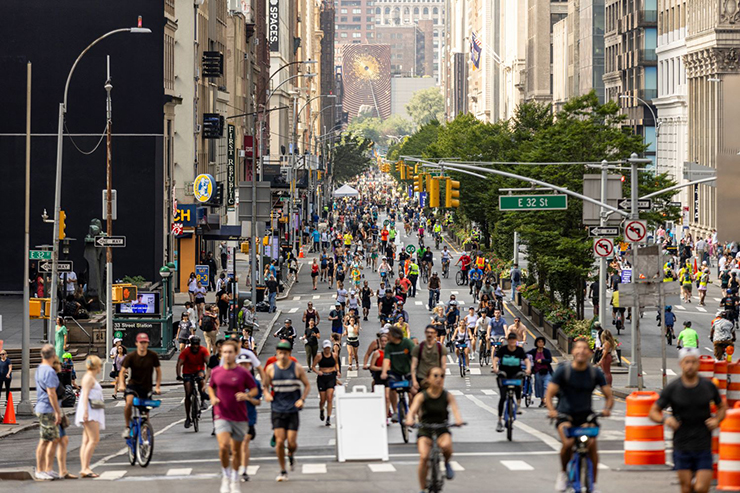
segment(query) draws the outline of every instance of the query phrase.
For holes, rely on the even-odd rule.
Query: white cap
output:
[[[255,354],[255,353],[247,349],[242,348],[238,357],[237,358],[237,362],[247,362],[241,358],[246,357],[253,367],[257,367],[261,365],[261,361],[259,359]]]
[[[327,340],[324,340],[322,344],[322,347],[325,348],[331,348],[332,346],[332,345],[331,341]]]
[[[685,347],[680,350],[679,351],[679,362],[683,360],[684,358],[689,357],[694,357],[699,358],[701,354],[699,349],[698,348],[690,347]]]
[[[120,338],[114,338],[113,343],[114,344],[119,343],[117,342],[122,342],[122,339]]]

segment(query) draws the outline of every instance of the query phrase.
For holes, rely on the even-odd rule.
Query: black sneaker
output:
[[[186,417],[186,419],[184,423],[184,427],[187,429],[191,427],[191,421],[190,417]]]
[[[249,475],[245,472],[241,475],[241,481],[244,482],[248,482],[250,478],[249,479]]]
[[[330,425],[331,427],[330,417],[327,417],[326,419],[325,426],[329,427]]]
[[[320,420],[323,421],[324,421],[325,417],[325,413],[323,408],[321,409],[320,410]]]
[[[294,471],[295,467],[295,459],[293,454],[290,454],[288,455],[289,463],[291,471]]]

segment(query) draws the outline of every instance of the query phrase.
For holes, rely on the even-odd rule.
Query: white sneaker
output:
[[[47,471],[46,474],[53,480],[62,479],[62,478],[59,474],[52,470],[51,471]]]
[[[566,491],[567,485],[567,473],[565,472],[559,472],[556,481],[555,486],[555,490],[558,491],[562,492]]]
[[[593,485],[592,493],[601,493],[601,491],[595,483]]]
[[[220,493],[229,493],[231,492],[230,487],[230,478],[224,476],[223,475],[220,489]]]
[[[288,476],[286,471],[281,471],[281,473],[276,477],[276,481],[278,482],[281,482],[288,481]]]
[[[240,484],[240,483],[239,479],[235,480],[230,481],[230,493],[241,493]]]
[[[36,471],[35,474],[35,479],[37,480],[46,481],[54,479],[45,472],[41,471]]]

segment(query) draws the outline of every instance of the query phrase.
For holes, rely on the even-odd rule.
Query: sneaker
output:
[[[241,474],[241,481],[244,482],[248,482],[250,478],[249,479],[249,475],[245,472]]]
[[[200,410],[203,411],[207,410],[209,405],[209,404],[206,400],[202,400],[200,404]]]
[[[36,471],[34,476],[36,480],[46,481],[50,480],[54,479],[45,472],[41,471]]]
[[[275,435],[273,434],[270,440],[270,445],[273,449],[276,445],[276,442]]]
[[[391,422],[394,423],[398,423],[399,419],[398,420],[398,415],[397,413],[393,413],[391,416]]]
[[[329,427],[330,425],[331,427],[330,417],[327,417],[326,419],[325,426]]]
[[[523,410],[520,408],[518,408],[517,411],[516,415],[517,413],[517,415],[521,415],[523,414]]]
[[[286,471],[281,471],[281,473],[276,477],[276,481],[278,482],[281,482],[288,481],[288,476]]]
[[[445,462],[446,477],[449,481],[450,480],[454,479],[455,474],[453,469],[449,462]]]
[[[323,408],[321,408],[320,411],[320,420],[323,421],[324,421],[325,417],[325,413]]]
[[[190,417],[186,417],[186,419],[184,423],[184,427],[187,429],[191,427],[191,421]]]
[[[289,463],[291,471],[294,471],[295,469],[295,458],[293,454],[290,454],[288,455]]]
[[[53,480],[63,479],[61,478],[63,477],[59,475],[59,474],[52,470],[48,471],[45,473]]]
[[[131,431],[130,427],[126,427],[123,432],[122,431],[121,437],[125,439],[130,437],[131,435]]]
[[[500,420],[497,424],[496,429],[497,432],[503,432],[504,430],[504,426],[502,422]]]
[[[220,489],[220,493],[230,493],[230,482],[231,482],[229,478],[223,475]]]
[[[230,483],[230,488],[229,493],[241,493],[240,483],[239,479],[235,479],[237,480],[231,480]]]
[[[567,487],[567,473],[562,471],[558,473],[558,474],[555,485],[555,490],[558,491],[562,492],[566,491]]]

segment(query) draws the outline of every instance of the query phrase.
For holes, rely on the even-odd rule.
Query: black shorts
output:
[[[293,431],[297,431],[299,428],[299,412],[289,413],[282,413],[273,411],[271,416],[272,420],[272,424],[273,430],[278,429],[283,429]]]
[[[362,303],[362,308],[365,308],[370,309],[371,307],[371,301],[369,300],[365,301],[364,299]]]
[[[374,385],[378,385],[382,386],[387,387],[388,384],[387,379],[382,379],[380,378],[381,372],[379,371],[371,371],[371,374],[373,378],[373,381]]]
[[[348,345],[353,347],[358,348],[359,346],[359,340],[349,340],[348,338],[347,343]]]
[[[712,470],[712,454],[711,450],[695,451],[685,451],[673,450],[674,470],[688,470],[694,472],[701,470]]]
[[[333,373],[324,374],[320,376],[317,376],[317,386],[320,393],[329,389],[333,389],[336,385],[336,372],[331,372]]]
[[[445,328],[437,328],[437,336],[440,337],[445,337],[447,332]]]
[[[124,396],[133,395],[134,397],[138,397],[142,399],[146,399],[151,392],[151,389],[146,389],[142,386],[131,384],[127,384],[124,392]]]
[[[564,418],[558,418],[556,422],[556,429],[559,428],[560,424],[567,422],[571,423],[572,427],[578,427],[583,425],[587,423],[588,418],[592,413],[592,411],[588,411],[587,413],[570,413],[571,420]]]
[[[311,275],[311,277],[316,277],[320,274],[317,272],[312,272]],[[295,270],[291,270],[291,272],[295,272]]]
[[[256,436],[256,430],[254,425],[249,425],[247,434],[251,437],[251,440],[254,440]]]
[[[421,424],[417,434],[417,439],[424,437],[428,438],[433,439],[434,436],[439,437],[445,434],[451,434],[449,428],[444,428],[432,430],[421,427]]]
[[[345,278],[345,274],[337,274],[336,277],[337,281],[344,282]]]

